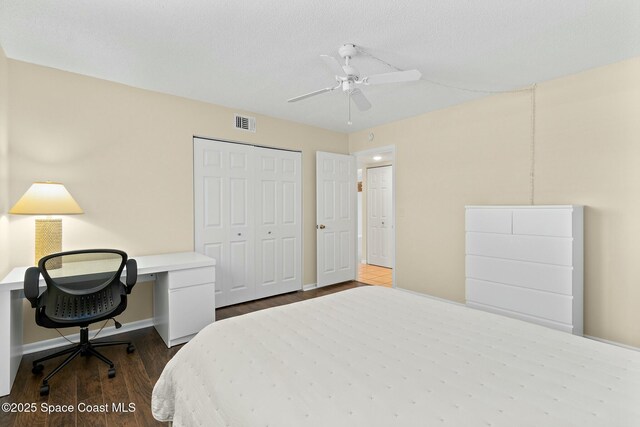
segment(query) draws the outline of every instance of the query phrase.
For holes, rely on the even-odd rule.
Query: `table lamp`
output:
[[[62,252],[62,220],[58,218],[50,218],[51,215],[83,214],[82,210],[63,184],[52,182],[35,182],[9,211],[10,214],[31,215],[48,215],[48,218],[39,218],[35,220],[35,266],[41,258],[51,253]]]

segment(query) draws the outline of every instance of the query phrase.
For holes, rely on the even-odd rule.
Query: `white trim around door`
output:
[[[396,234],[397,236],[396,227],[397,224],[396,205],[397,183],[396,174],[397,169],[396,164],[396,145],[388,145],[354,152],[350,154],[357,158],[374,155],[380,153],[391,153],[391,159],[390,163],[392,166],[392,211],[393,225],[391,235],[391,257],[392,279],[392,287],[397,287],[396,274]],[[357,235],[355,238],[357,243]],[[356,256],[357,254],[357,248],[356,250]]]

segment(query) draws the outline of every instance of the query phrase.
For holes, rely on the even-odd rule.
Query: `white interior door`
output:
[[[301,153],[256,147],[256,203],[255,207],[256,219],[256,298],[302,289],[302,266],[301,187]]]
[[[367,263],[390,268],[392,267],[392,259],[391,250],[393,221],[392,214],[392,166],[385,166],[367,169]]]
[[[216,307],[234,304],[254,298],[255,292],[254,268],[255,264],[254,245],[254,177],[255,171],[254,158],[251,154],[254,147],[251,146],[194,138],[194,228],[195,250],[217,260],[216,271]]]
[[[316,152],[317,240],[317,285],[322,286],[356,279],[356,204],[357,182],[356,160],[354,156],[323,152]]]

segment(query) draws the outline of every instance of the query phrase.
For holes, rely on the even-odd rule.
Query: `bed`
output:
[[[172,358],[153,389],[152,409],[155,419],[173,422],[175,426],[512,426],[640,426],[640,352],[602,343],[521,321],[392,288],[361,287],[314,299],[223,320],[206,327]]]

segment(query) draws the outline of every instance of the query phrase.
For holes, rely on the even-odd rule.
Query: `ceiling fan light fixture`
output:
[[[422,74],[417,70],[410,70],[402,71],[396,68],[396,71],[368,76],[361,76],[356,68],[350,65],[350,60],[360,52],[353,43],[342,45],[338,51],[339,55],[343,58],[345,64],[341,64],[335,57],[328,55],[319,55],[325,64],[334,75],[336,82],[336,86],[322,89],[289,99],[288,102],[296,102],[314,96],[341,88],[343,92],[347,94],[348,104],[349,104],[347,125],[351,125],[351,101],[353,101],[357,108],[361,111],[365,111],[371,108],[371,104],[365,95],[356,85],[361,85],[365,86],[392,83],[399,83],[419,80]]]

